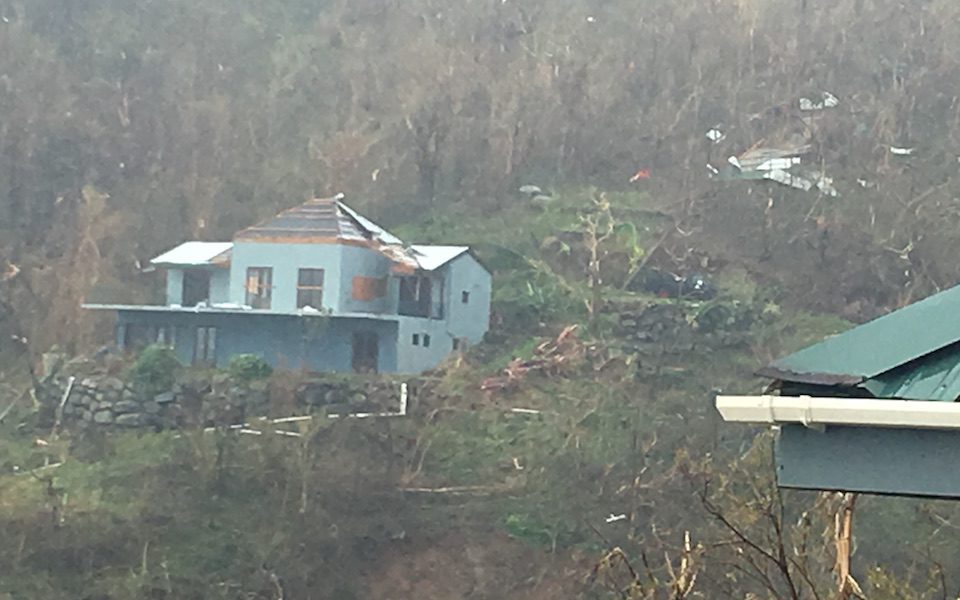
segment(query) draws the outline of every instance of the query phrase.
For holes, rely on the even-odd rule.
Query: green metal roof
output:
[[[960,397],[960,285],[932,296],[783,358],[762,369],[759,373],[784,381],[823,385],[860,386],[876,397],[953,401]]]

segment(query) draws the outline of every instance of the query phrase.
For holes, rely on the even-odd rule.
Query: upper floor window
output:
[[[251,267],[247,269],[246,286],[246,305],[256,309],[270,309],[272,296],[272,268],[266,267]]]
[[[470,292],[468,291],[462,291],[461,296],[461,300],[463,304],[469,304],[470,298]]]
[[[421,277],[411,276],[400,279],[399,300],[399,313],[406,316],[427,317],[438,319],[443,319],[443,281],[439,279],[435,280],[428,277]]]
[[[301,308],[309,307],[321,310],[323,299],[324,269],[305,268],[299,270],[298,274],[297,295],[297,307]]]

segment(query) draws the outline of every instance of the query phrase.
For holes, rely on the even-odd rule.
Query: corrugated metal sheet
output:
[[[780,379],[830,385],[845,382],[854,383],[871,379],[960,341],[960,285],[935,295],[823,341],[773,363],[760,372]]]
[[[411,246],[421,270],[432,271],[439,268],[470,250],[465,246],[418,245]]]
[[[235,240],[250,241],[280,239],[287,242],[327,240],[349,240],[360,241],[369,239],[374,236],[346,211],[341,210],[340,203],[334,199],[314,199],[295,207],[283,211],[270,219],[236,233]]]
[[[875,397],[916,400],[955,401],[960,397],[960,315],[960,286],[950,289],[838,335],[779,360],[761,370],[760,374],[785,382],[826,386],[852,386]]]
[[[347,206],[347,205],[339,201],[338,205],[340,209],[352,218],[376,238],[383,243],[393,245],[401,245],[405,244],[402,240]]]
[[[233,244],[229,242],[209,242],[191,241],[182,244],[154,258],[150,262],[154,265],[189,266],[200,266],[218,264],[225,264],[226,260],[217,260],[225,257],[220,256],[231,251]]]
[[[954,345],[864,382],[860,386],[876,397],[916,400],[928,400],[953,402],[960,398],[960,345]]]

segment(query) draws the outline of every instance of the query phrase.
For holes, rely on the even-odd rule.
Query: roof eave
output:
[[[798,383],[832,386],[838,385],[851,386],[857,385],[863,382],[866,378],[860,375],[848,374],[825,373],[798,372],[771,365],[761,369],[756,372],[757,376],[765,377],[777,380]]]

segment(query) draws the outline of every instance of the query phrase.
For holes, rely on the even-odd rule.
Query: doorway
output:
[[[183,275],[182,306],[187,307],[192,307],[209,300],[210,294],[210,272],[203,270],[184,270]]]
[[[370,332],[358,332],[353,334],[352,359],[352,367],[354,372],[359,373],[378,373],[378,361],[379,347],[377,334]]]

